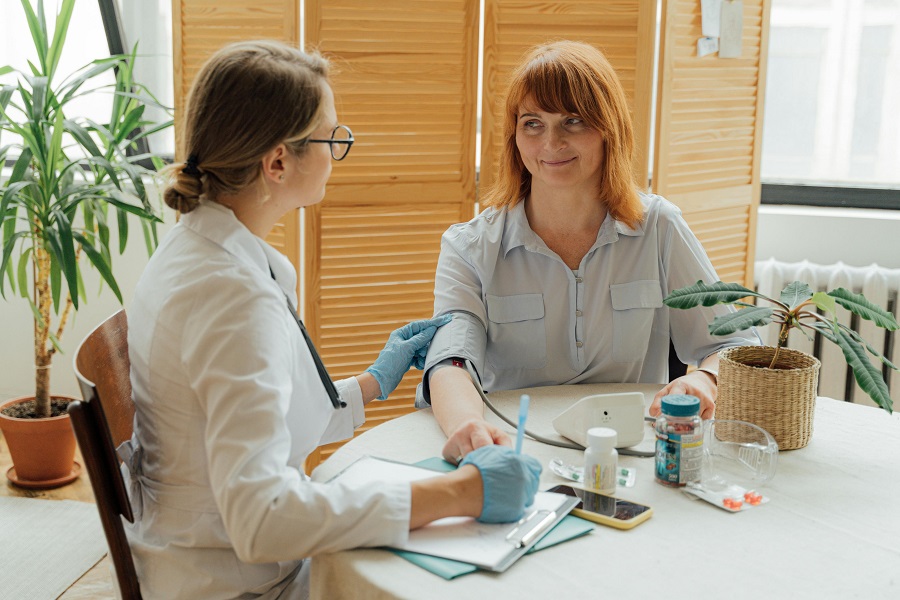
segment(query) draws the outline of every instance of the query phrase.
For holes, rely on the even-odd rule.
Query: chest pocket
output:
[[[547,360],[543,294],[521,294],[509,296],[486,295],[488,326],[487,362],[495,367],[511,369],[535,369],[545,367]]]
[[[663,307],[661,290],[658,280],[641,280],[622,284],[611,285],[610,288],[613,311],[613,341],[614,361],[622,363],[642,360],[647,352],[655,310]]]

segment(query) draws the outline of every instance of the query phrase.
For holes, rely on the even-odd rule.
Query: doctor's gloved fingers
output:
[[[539,485],[541,466],[537,460],[527,455],[517,454],[511,449],[504,446],[491,445],[482,447],[472,451],[464,458],[460,465],[472,464],[478,468],[482,478],[483,488],[482,514],[477,519],[483,522],[506,522],[518,520],[524,513],[524,509],[532,503]]]
[[[408,339],[426,329],[432,327],[437,328],[449,323],[453,316],[448,314],[436,318],[413,321],[399,328],[392,332],[391,336],[397,335],[403,339]]]
[[[425,365],[427,356],[428,346],[419,349],[416,353],[414,357],[412,366],[419,370],[424,370]]]

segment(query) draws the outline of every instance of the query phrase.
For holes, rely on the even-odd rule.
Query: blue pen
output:
[[[518,419],[517,437],[515,450],[516,454],[521,454],[522,447],[525,430],[525,426],[527,417],[530,400],[530,396],[526,394],[522,394],[520,398],[520,405]]]

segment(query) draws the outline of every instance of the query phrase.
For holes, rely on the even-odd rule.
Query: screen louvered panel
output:
[[[480,188],[490,184],[495,177],[502,135],[502,105],[511,71],[518,65],[526,51],[537,44],[564,39],[589,43],[603,51],[619,75],[630,103],[635,130],[636,149],[635,164],[639,182],[646,182],[649,158],[653,59],[655,52],[656,3],[641,0],[564,2],[558,3],[513,2],[505,0],[485,0],[484,66],[483,103]]]
[[[769,0],[744,0],[742,50],[740,59],[722,59],[715,55],[699,58],[696,50],[701,31],[700,2],[684,0],[666,2],[662,22],[656,153],[653,174],[653,189],[681,207],[695,232],[707,248],[708,253],[722,280],[752,284],[752,268],[755,245],[755,216],[759,201],[759,154],[761,147],[762,104]],[[730,219],[740,219],[741,227]]]
[[[350,0],[336,3],[319,0],[305,1],[305,27],[307,43],[330,58],[338,119],[353,129],[356,140],[348,159],[335,164],[323,203],[306,211],[304,278],[305,284],[305,320],[330,372],[336,379],[358,374],[374,361],[392,330],[412,320],[432,316],[434,276],[443,231],[452,224],[472,218],[474,203],[478,20],[478,0],[385,0],[374,4],[367,0]],[[387,401],[370,403],[366,409],[367,421],[357,433],[412,410],[416,382],[421,381],[421,372],[412,371]],[[306,463],[308,469],[326,458],[340,443],[319,448]]]
[[[330,58],[334,67],[332,80],[340,119],[351,126],[357,139],[350,160],[335,166],[331,184],[370,183],[456,182],[460,192],[469,194],[456,200],[473,202],[475,124],[475,96],[477,69],[478,2],[473,0],[385,0],[374,5],[368,0],[350,0],[339,3],[307,1],[307,40]],[[328,196],[326,203],[340,201]],[[365,199],[355,198],[353,202],[366,203]]]
[[[701,242],[708,256],[716,268],[719,278],[723,281],[738,282],[742,281],[746,270],[746,258],[750,248],[749,229],[749,205],[744,205],[715,210],[707,210],[694,213],[685,213],[685,218],[692,230]]]

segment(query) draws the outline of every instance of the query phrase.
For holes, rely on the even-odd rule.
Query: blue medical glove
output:
[[[452,315],[445,315],[433,319],[414,321],[392,332],[385,346],[374,363],[366,371],[374,376],[380,387],[381,393],[378,399],[384,400],[399,384],[404,374],[413,366],[419,369],[423,369],[427,349],[438,328],[450,322]]]
[[[525,508],[532,504],[539,485],[541,465],[535,458],[522,454],[517,454],[509,447],[498,445],[491,445],[478,448],[469,453],[460,463],[460,467],[470,463],[478,468],[481,474],[483,485],[483,501],[482,512],[477,520],[488,523],[510,522],[518,520],[523,516]]]

